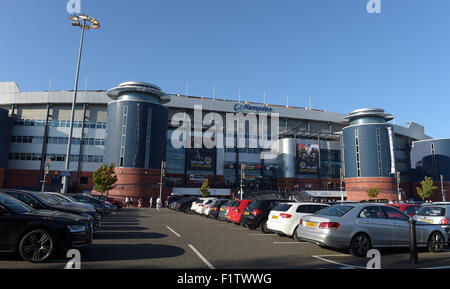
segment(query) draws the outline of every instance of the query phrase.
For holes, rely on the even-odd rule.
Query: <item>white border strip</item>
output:
[[[216,269],[210,262],[197,251],[193,245],[189,244],[188,246],[192,249],[203,262],[211,269]]]
[[[165,227],[168,229],[174,234],[178,237],[181,237],[181,235],[176,232],[171,228],[168,226]]]

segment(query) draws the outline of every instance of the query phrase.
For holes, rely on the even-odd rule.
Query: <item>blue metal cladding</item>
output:
[[[0,141],[0,168],[5,168],[7,167],[9,148],[9,143],[11,128],[11,120],[8,115],[8,111],[3,109],[0,109],[0,126],[2,134],[2,137]]]
[[[411,156],[412,176],[414,181],[418,182],[423,180],[426,176],[432,178],[436,181],[440,181],[440,175],[443,175],[445,181],[450,181],[450,139],[431,139],[429,140],[414,142],[411,151]]]
[[[388,128],[391,125],[385,124],[366,124],[350,126],[343,129],[344,152],[345,160],[345,174],[346,178],[368,177],[392,177],[391,172],[391,158]],[[359,149],[359,155],[357,152]]]
[[[128,101],[119,100],[108,103],[108,123],[107,136],[105,144],[105,161],[107,164],[114,163],[116,167],[135,168],[145,168],[160,169],[161,163],[165,158],[166,136],[168,113],[168,109],[162,105],[150,102]],[[150,139],[146,136],[150,132]],[[123,116],[126,111],[126,117]],[[150,129],[147,128],[150,124]]]

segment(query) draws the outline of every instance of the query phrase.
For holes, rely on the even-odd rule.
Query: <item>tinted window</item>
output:
[[[30,207],[20,202],[14,200],[10,198],[3,195],[0,195],[0,203],[2,204],[12,212],[18,214],[26,213],[31,211],[34,210]]]
[[[19,193],[15,193],[13,192],[8,194],[12,195],[11,196],[26,204],[30,206],[35,206],[40,204],[37,201],[30,197],[25,194]]]
[[[376,218],[380,219],[381,218],[385,218],[385,217],[379,206],[369,206],[371,207],[367,207],[363,208],[358,216],[360,218]]]
[[[410,207],[406,207],[404,212],[409,215],[416,215],[419,210],[419,207],[415,206],[408,206]]]
[[[53,197],[59,201],[64,203],[68,203],[69,201],[62,197],[58,195],[52,195],[52,197]]]
[[[354,208],[353,206],[340,205],[336,205],[331,207],[330,207],[323,210],[316,215],[326,216],[329,216],[342,217]]]
[[[263,201],[255,201],[251,202],[248,206],[247,209],[253,209],[261,207],[263,205]]]
[[[61,205],[61,203],[55,199],[44,194],[37,194],[34,196],[42,202],[48,205],[52,206],[56,206]]]
[[[278,205],[273,209],[274,211],[285,212],[291,208],[293,206],[290,204],[280,204]]]
[[[407,216],[402,212],[398,209],[397,209],[390,207],[383,207],[383,210],[389,219],[400,220],[409,220],[409,217]]]
[[[446,211],[445,208],[441,207],[431,207],[427,206],[425,207],[421,207],[417,214],[417,215],[424,216],[437,216],[442,217],[440,216],[445,216]]]

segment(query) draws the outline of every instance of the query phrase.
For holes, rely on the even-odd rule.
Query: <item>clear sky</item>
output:
[[[108,89],[126,81],[143,81],[158,85],[167,93],[185,93],[187,82],[189,95],[211,97],[215,85],[217,98],[237,99],[240,88],[242,100],[261,102],[266,91],[268,103],[285,104],[289,94],[289,105],[306,107],[311,96],[313,108],[342,113],[365,107],[379,107],[396,116],[396,123],[402,125],[411,120],[426,126],[426,133],[434,137],[450,137],[449,119],[450,109],[450,0],[381,0],[382,14],[369,14],[366,9],[367,0],[81,0],[82,12],[99,19],[102,26],[100,30],[88,31],[86,35],[80,80],[80,89],[84,89],[87,78],[88,90]],[[0,38],[0,81],[16,81],[22,91],[46,91],[52,77],[52,90],[73,90],[80,33],[80,29],[71,26],[66,9],[67,0],[0,0]]]

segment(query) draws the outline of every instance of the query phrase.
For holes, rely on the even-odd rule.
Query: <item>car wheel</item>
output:
[[[23,236],[19,244],[19,252],[22,258],[26,261],[33,263],[41,263],[48,259],[54,252],[56,247],[53,236],[46,230],[39,229],[30,232]]]
[[[371,243],[370,238],[365,234],[361,233],[354,236],[351,242],[350,248],[350,252],[354,255],[360,257],[366,257],[367,253],[371,248]]]
[[[295,227],[295,228],[292,235],[290,237],[294,239],[298,240],[297,237],[297,232],[296,234],[298,227],[299,226]]]
[[[298,236],[297,231],[295,231],[294,234],[295,238],[298,242],[302,242],[301,238]]]
[[[430,236],[428,242],[428,250],[431,252],[435,253],[440,252],[444,249],[445,245],[444,243],[445,241],[441,233],[437,232],[433,232]]]
[[[260,227],[262,232],[266,234],[270,232],[269,231],[267,227],[267,220],[266,220],[262,222],[261,227]]]

